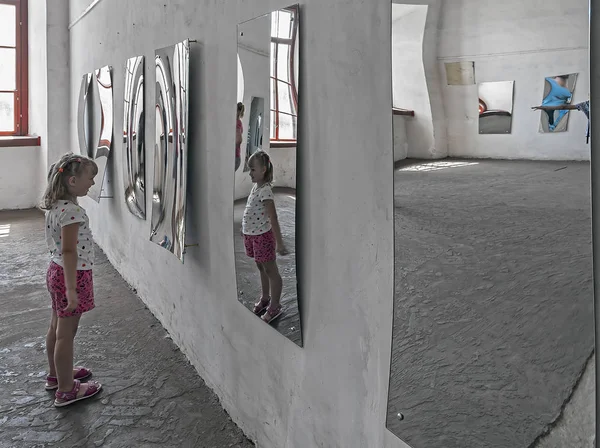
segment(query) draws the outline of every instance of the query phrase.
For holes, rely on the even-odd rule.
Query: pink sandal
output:
[[[77,396],[79,392],[82,383],[78,380],[74,380],[73,389],[69,392],[61,392],[57,390],[55,396],[54,407],[63,407],[85,399],[91,398],[101,391],[102,385],[96,381],[92,381],[85,383],[88,387],[84,395],[79,397]]]
[[[270,303],[270,298],[266,299],[262,299],[254,305],[253,312],[258,315],[259,315],[263,314],[268,307]]]
[[[282,306],[280,305],[279,305],[273,309],[270,305],[267,309],[264,315],[260,318],[267,323],[271,322],[280,316],[283,312]]]
[[[78,370],[74,374],[74,379],[80,381],[88,378],[92,375],[92,371],[84,367],[76,366],[74,369]],[[58,382],[57,377],[53,376],[46,376],[46,382],[45,389],[49,391],[58,389]]]

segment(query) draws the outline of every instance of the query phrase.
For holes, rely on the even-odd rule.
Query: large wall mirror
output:
[[[593,396],[593,388],[581,390],[582,378],[592,378],[594,340],[589,163],[476,159],[462,160],[451,159],[422,161],[407,159],[394,164],[394,308],[391,365],[386,427],[412,448],[460,448],[483,447],[524,448],[592,446],[579,444],[573,437],[568,444],[537,444],[562,420],[563,406],[575,406],[576,396]],[[488,132],[503,133],[510,130],[508,113],[512,111],[513,83],[479,84],[479,95],[490,109],[507,112],[483,124]],[[416,5],[392,4],[395,19],[407,23],[393,28],[404,29],[421,20],[424,11]],[[529,130],[537,138],[536,128]]]
[[[237,109],[234,181],[234,245],[238,300],[254,315],[300,346],[302,339],[296,269],[296,189],[297,155],[302,146],[298,136],[299,20],[299,5],[294,5],[242,23],[238,25],[238,105],[231,105]]]

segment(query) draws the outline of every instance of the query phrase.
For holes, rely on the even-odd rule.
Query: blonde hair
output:
[[[266,168],[264,179],[266,183],[273,183],[273,166],[269,156],[266,152],[262,150],[258,150],[252,154],[248,160],[248,165],[251,165],[254,160],[259,160],[260,165]]]
[[[95,162],[91,159],[85,156],[68,153],[61,157],[58,161],[51,165],[47,178],[48,185],[42,199],[41,209],[50,210],[58,200],[69,198],[69,194],[67,182],[70,177],[74,176],[78,177],[82,175],[86,167],[90,167],[95,176],[98,172],[98,168]]]

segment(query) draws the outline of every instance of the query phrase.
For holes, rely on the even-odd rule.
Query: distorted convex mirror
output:
[[[91,85],[93,77],[93,73],[85,73],[82,78],[80,89],[78,105],[78,114],[77,119],[79,146],[81,154],[91,158],[94,158],[93,143],[93,111],[91,97]]]
[[[123,138],[124,178],[125,194],[125,201],[131,213],[140,218],[145,219],[146,210],[145,199],[145,153],[144,118],[144,55],[128,59],[125,69]]]
[[[105,66],[83,76],[80,88],[77,123],[80,153],[88,156],[94,159],[98,167],[98,172],[95,185],[90,188],[88,196],[97,202],[103,197],[112,197],[112,184],[106,169],[112,146],[114,112],[112,82],[112,67]]]
[[[294,5],[242,23],[238,25],[238,58],[243,71],[243,98],[237,104],[236,143],[236,161],[234,173],[234,249],[238,299],[249,311],[249,315],[265,325],[269,325],[301,347],[302,341],[296,266],[297,260],[296,215],[297,159],[302,150],[302,143],[298,134],[299,24],[299,5]],[[238,86],[242,83],[238,77]]]
[[[155,134],[154,170],[150,240],[171,252],[183,262],[185,242],[185,224],[188,150],[189,62],[189,40],[155,51],[156,95],[155,111],[156,115]]]

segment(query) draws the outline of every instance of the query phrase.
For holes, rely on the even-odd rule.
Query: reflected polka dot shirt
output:
[[[269,200],[274,200],[274,196],[272,190],[271,185],[267,183],[259,187],[255,183],[252,189],[247,201],[242,220],[242,232],[246,235],[261,235],[271,230],[271,223],[266,211],[264,201]]]

